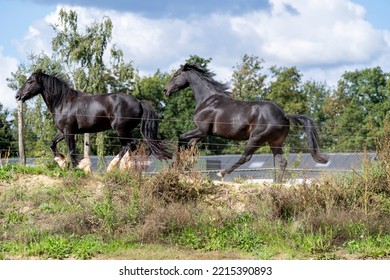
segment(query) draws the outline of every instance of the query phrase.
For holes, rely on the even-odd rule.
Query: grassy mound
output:
[[[258,185],[216,184],[208,179],[206,175],[191,167],[195,159],[192,154],[180,154],[180,164],[175,163],[156,174],[146,174],[139,165],[130,165],[126,171],[117,170],[101,175],[88,175],[80,171],[63,171],[53,167],[41,166],[32,167],[8,166],[0,168],[0,259],[17,258],[76,258],[80,259],[101,258],[128,249],[142,250],[143,246],[149,248],[170,248],[172,254],[160,258],[176,259],[173,247],[188,252],[218,253],[223,252],[238,258],[277,259],[335,259],[388,258],[390,254],[390,147],[389,138],[379,146],[377,161],[365,161],[363,172],[340,177],[325,177],[311,183],[287,187],[272,184]]]

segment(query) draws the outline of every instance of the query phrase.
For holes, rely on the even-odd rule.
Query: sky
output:
[[[379,66],[386,72],[390,72],[390,21],[388,15],[390,8],[390,1],[384,0],[199,0],[195,1],[173,0],[110,0],[79,0],[0,0],[0,102],[5,108],[12,110],[16,107],[15,92],[8,87],[6,81],[20,64],[28,62],[28,54],[51,53],[51,40],[54,34],[51,26],[58,22],[58,13],[61,8],[70,9],[77,11],[79,25],[84,26],[101,21],[106,15],[112,20],[114,28],[111,42],[123,50],[126,61],[132,61],[142,75],[149,76],[158,70],[171,71],[178,68],[191,55],[196,55],[206,58],[212,58],[209,68],[216,73],[216,79],[223,82],[229,82],[235,66],[240,63],[245,54],[257,56],[265,61],[265,68],[275,65],[279,67],[297,67],[305,80],[312,80],[325,83],[331,87],[335,87],[342,74],[348,71]]]

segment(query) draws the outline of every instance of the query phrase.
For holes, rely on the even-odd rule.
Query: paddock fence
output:
[[[311,180],[318,177],[327,175],[346,174],[352,172],[361,172],[365,160],[372,161],[376,159],[376,153],[327,153],[329,160],[327,164],[321,164],[314,161],[310,154],[306,153],[292,154],[285,154],[288,163],[284,179],[288,181],[290,180],[294,181]],[[275,176],[274,160],[272,154],[254,154],[249,162],[242,165],[232,172],[224,177],[224,181],[262,182],[260,181],[272,181]],[[200,156],[195,163],[194,167],[207,174],[212,180],[220,180],[216,173],[238,161],[241,155],[236,155],[224,155]],[[145,168],[146,172],[153,174],[165,167],[169,167],[172,161],[160,161],[150,156],[147,160],[141,163]],[[98,156],[91,156],[92,172],[101,172]],[[33,165],[40,160],[36,158],[26,158],[26,165]],[[115,157],[107,155],[104,159],[103,165],[108,166],[109,162]],[[9,158],[7,164],[15,164],[19,162],[19,158]]]

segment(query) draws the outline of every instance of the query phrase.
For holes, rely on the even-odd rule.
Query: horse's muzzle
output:
[[[164,88],[163,91],[166,96],[170,96],[171,92],[166,88]]]

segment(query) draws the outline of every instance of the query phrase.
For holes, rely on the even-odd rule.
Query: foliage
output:
[[[3,159],[7,161],[7,158],[11,156],[15,156],[16,152],[16,145],[15,140],[12,129],[12,120],[9,120],[10,114],[9,110],[5,109],[3,109],[3,106],[0,102],[0,164]]]
[[[241,63],[236,65],[235,69],[232,75],[232,88],[233,86],[232,96],[237,99],[251,101],[260,100],[264,100],[266,92],[265,81],[268,75],[262,74],[264,60],[260,59],[256,56],[250,56],[245,54],[242,59]]]
[[[329,117],[327,119],[328,123],[332,125],[331,136],[338,142],[337,151],[359,150],[364,146],[371,150],[375,149],[376,140],[389,136],[384,134],[384,122],[389,119],[390,105],[390,82],[388,73],[384,73],[380,67],[376,67],[344,73],[338,83],[337,89],[328,104],[324,104],[325,110]]]

